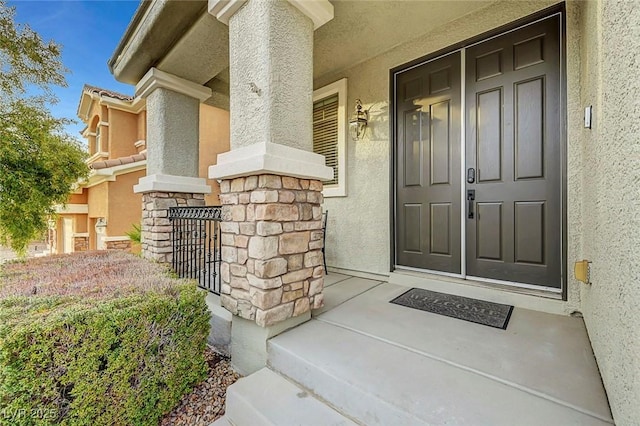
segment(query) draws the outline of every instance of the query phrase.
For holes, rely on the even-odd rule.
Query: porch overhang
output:
[[[174,2],[153,1],[141,3],[123,37],[107,64],[117,80],[129,84],[137,84],[152,66],[160,70],[211,88],[215,94],[206,102],[215,105],[228,104],[229,88],[229,40],[228,27],[208,12],[208,1]],[[339,72],[387,51],[405,42],[419,37],[454,20],[495,3],[495,0],[446,2],[436,1],[397,1],[389,2],[367,1],[334,1],[334,18],[316,30],[314,36],[314,79]]]

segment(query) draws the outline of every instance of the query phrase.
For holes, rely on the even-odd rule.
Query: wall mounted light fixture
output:
[[[366,130],[368,124],[369,114],[369,110],[364,110],[360,99],[356,99],[355,113],[352,117],[349,122],[350,132],[353,140],[355,141],[359,140],[363,137]]]
[[[107,226],[107,219],[103,217],[99,217],[96,221],[95,226],[96,233],[104,233]]]

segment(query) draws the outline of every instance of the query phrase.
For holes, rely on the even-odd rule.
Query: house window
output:
[[[340,196],[346,196],[346,97],[347,79],[343,79],[314,91],[313,96],[313,148],[314,152],[325,156],[326,165],[334,170],[333,179],[323,182],[324,186],[323,193],[325,197]]]
[[[101,131],[99,123],[96,128],[95,135],[95,148],[94,152],[102,152],[100,143]]]
[[[339,163],[338,152],[338,105],[339,97],[337,94],[321,100],[314,103],[313,114],[313,148],[314,152],[325,156],[326,166],[333,168],[333,178],[323,183],[328,186],[338,184],[338,167]]]

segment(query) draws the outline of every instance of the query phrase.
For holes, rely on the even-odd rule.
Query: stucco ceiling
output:
[[[436,1],[414,0],[399,1],[363,0],[333,0],[334,10],[334,19],[315,31],[314,48],[314,75],[317,77],[342,70],[389,50],[409,40],[414,39],[467,14],[487,6],[495,1]],[[423,55],[429,52],[417,52],[416,57]]]
[[[147,11],[147,17],[142,16],[127,41],[126,35],[121,44],[125,51],[116,51],[112,60],[114,75],[121,81],[135,84],[149,67],[155,66],[162,70],[219,90],[228,80],[228,27],[209,15],[206,10],[206,2],[188,2],[192,7],[181,10],[171,6],[178,2],[157,1]],[[376,56],[406,41],[414,39],[465,15],[487,6],[496,0],[491,1],[361,0],[333,0],[335,18],[317,30],[314,36],[314,78],[337,72]],[[415,52],[417,57],[429,52]],[[200,11],[199,17],[194,16],[195,11]]]

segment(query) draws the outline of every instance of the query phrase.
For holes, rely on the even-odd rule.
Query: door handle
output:
[[[475,183],[475,169],[473,168],[469,168],[467,171],[467,183],[471,184]]]
[[[468,211],[468,218],[473,220],[474,216],[474,206],[475,194],[475,190],[469,190],[467,191]]]

